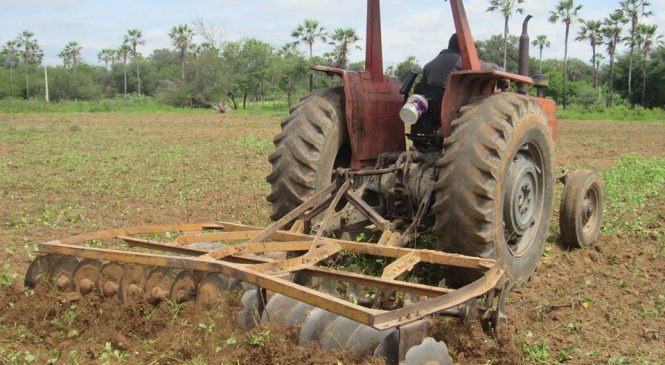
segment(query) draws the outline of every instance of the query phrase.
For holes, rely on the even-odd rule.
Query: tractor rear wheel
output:
[[[444,141],[444,156],[436,163],[440,173],[435,187],[436,195],[434,210],[436,217],[435,229],[440,237],[438,248],[446,251],[488,258],[494,258],[505,271],[512,287],[526,281],[533,272],[543,251],[552,212],[553,183],[551,159],[552,143],[546,115],[535,100],[518,94],[504,92],[485,97],[462,108],[460,117],[451,123],[452,135]],[[453,278],[454,285],[463,285],[477,278],[476,273],[466,271],[456,273]]]
[[[281,124],[282,131],[274,139],[276,150],[269,158],[273,170],[266,180],[271,184],[271,192],[266,199],[273,205],[271,220],[277,220],[330,183],[333,171],[338,167],[349,167],[351,154],[346,125],[344,102],[344,95],[342,87],[335,87],[316,91],[304,98],[290,110],[290,114]]]

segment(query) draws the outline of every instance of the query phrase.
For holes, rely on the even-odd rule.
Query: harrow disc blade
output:
[[[143,289],[145,285],[148,268],[141,265],[129,265],[121,278],[118,290],[119,299],[124,303],[128,303],[129,301],[138,299],[143,297]]]
[[[211,310],[221,303],[223,295],[228,289],[228,278],[218,273],[207,273],[201,280],[198,285],[196,297],[196,304],[208,310]]]
[[[50,255],[42,255],[36,257],[29,266],[24,279],[24,286],[30,288],[35,288],[39,282],[48,278],[49,273],[52,262],[56,260],[60,256]]]
[[[238,322],[245,330],[249,330],[255,327],[261,321],[261,317],[258,294],[256,289],[252,290],[249,290],[244,293],[241,299],[241,303],[243,308],[238,315]]]
[[[201,276],[191,270],[182,270],[173,280],[173,282],[169,290],[169,296],[170,300],[178,304],[193,300],[196,296],[197,286]]]
[[[349,335],[345,345],[345,349],[365,354],[373,354],[386,337],[397,330],[392,329],[388,330],[380,331],[368,326],[361,324],[354,332]]]
[[[453,363],[451,358],[449,355],[447,345],[442,341],[437,341],[430,337],[426,337],[420,345],[412,347],[406,352],[406,365],[452,365]]]
[[[270,323],[282,326],[286,326],[285,320],[291,311],[301,302],[280,294],[274,294],[267,303],[261,317],[261,322],[265,324]]]
[[[97,280],[102,264],[100,261],[91,259],[83,259],[78,264],[72,275],[72,284],[73,288],[83,295],[88,294],[95,289],[95,283]]]
[[[315,307],[303,302],[299,302],[290,312],[284,321],[284,326],[293,326],[291,325],[299,326],[303,323],[307,316]]]
[[[311,311],[305,320],[301,328],[299,338],[299,346],[306,347],[311,342],[319,342],[323,334],[332,323],[338,316],[320,308],[316,308]]]
[[[395,330],[384,337],[380,344],[376,348],[374,351],[373,356],[379,358],[383,358],[387,364],[398,364],[399,353],[399,346],[400,342],[399,331]]]
[[[157,303],[165,301],[169,298],[169,292],[173,283],[174,273],[170,268],[159,267],[151,270],[147,276],[143,291],[148,300],[153,303]]]
[[[53,262],[49,272],[49,283],[57,289],[62,291],[67,290],[72,287],[72,275],[78,265],[78,258],[71,256],[62,256]]]
[[[120,282],[127,267],[123,264],[112,262],[106,262],[101,268],[97,280],[96,287],[102,295],[102,296],[109,297],[113,296],[117,294]]]
[[[360,323],[345,317],[338,316],[323,334],[320,341],[321,348],[325,351],[337,351],[346,349],[346,343],[349,335],[356,331],[361,325]]]

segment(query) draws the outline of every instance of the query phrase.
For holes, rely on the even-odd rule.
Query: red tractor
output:
[[[343,86],[318,90],[301,100],[282,123],[282,131],[274,139],[276,150],[270,157],[272,172],[267,178],[273,188],[268,198],[273,207],[272,220],[279,219],[329,183],[336,170],[342,167],[359,176],[366,170],[380,171],[380,174],[367,173],[357,193],[389,223],[391,231],[408,232],[396,245],[406,245],[415,233],[432,232],[438,236],[436,248],[443,251],[496,259],[506,271],[507,286],[515,286],[527,280],[534,270],[543,251],[552,214],[553,187],[555,183],[552,155],[557,130],[556,105],[553,100],[528,95],[527,90],[534,82],[528,75],[528,50],[527,17],[520,41],[519,74],[482,69],[461,0],[450,1],[464,69],[450,74],[443,97],[439,126],[405,135],[413,141],[413,147],[406,149],[404,124],[398,115],[413,82],[413,77],[402,86],[397,79],[383,74],[380,12],[378,0],[368,0],[368,18],[366,41],[366,68],[362,73],[316,65],[311,69],[341,77]],[[587,246],[595,240],[599,232],[602,203],[601,184],[595,173],[585,170],[569,175],[562,204],[561,225],[562,239],[567,245]],[[366,227],[367,222],[347,210],[341,213],[328,232],[332,234]],[[436,138],[437,134],[443,137],[442,149],[422,148],[419,141]],[[458,273],[454,274],[456,285],[464,285],[477,277],[471,272]],[[496,86],[507,81],[516,84],[516,92]]]

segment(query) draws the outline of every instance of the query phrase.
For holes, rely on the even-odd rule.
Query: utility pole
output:
[[[49,100],[49,91],[48,80],[47,63],[45,59],[44,64],[44,69],[45,87],[45,100],[48,104]]]

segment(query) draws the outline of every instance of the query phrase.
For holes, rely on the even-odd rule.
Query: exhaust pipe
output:
[[[524,76],[529,76],[529,53],[530,41],[528,33],[528,23],[532,16],[528,15],[525,19],[523,23],[522,33],[519,40],[519,46],[518,69],[518,74]],[[518,87],[518,93],[523,94],[527,94],[528,89],[528,85],[524,84],[520,84]]]

